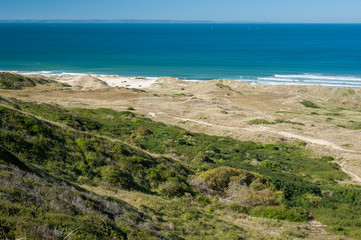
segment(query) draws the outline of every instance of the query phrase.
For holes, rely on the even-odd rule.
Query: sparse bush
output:
[[[263,119],[254,119],[247,122],[251,125],[262,125],[260,124],[266,125],[273,124],[275,124],[271,122]]]
[[[304,100],[300,102],[303,106],[310,108],[320,108],[319,106],[312,102],[308,100]]]

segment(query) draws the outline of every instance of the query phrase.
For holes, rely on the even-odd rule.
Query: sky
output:
[[[93,19],[138,19],[161,20],[196,20],[229,21],[264,22],[297,23],[361,23],[361,0],[100,0],[0,0],[0,19],[4,20],[25,19],[41,19],[45,20],[54,19],[72,19],[76,20]]]

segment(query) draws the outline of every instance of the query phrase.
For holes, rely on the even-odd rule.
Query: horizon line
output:
[[[171,20],[149,19],[0,19],[0,23],[212,23],[216,24],[229,23],[241,24],[242,23],[246,24],[246,23],[250,24],[254,23],[263,24],[361,24],[361,22],[283,22],[261,21],[228,21],[206,20]]]

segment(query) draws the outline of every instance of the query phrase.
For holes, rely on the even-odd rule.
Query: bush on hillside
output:
[[[100,171],[102,179],[112,185],[118,187],[125,189],[131,189],[135,184],[133,179],[132,176],[127,173],[123,170],[117,167],[112,165],[108,165],[101,168],[101,171]]]
[[[253,208],[250,212],[250,214],[254,216],[268,218],[280,220],[285,220],[295,222],[300,222],[307,221],[308,219],[308,214],[306,210],[299,208],[287,208],[279,206],[279,207],[260,206],[260,207]]]
[[[204,154],[200,152],[200,153],[197,154],[193,160],[194,163],[199,163],[197,164],[204,163],[215,163],[211,158]]]
[[[187,192],[191,192],[191,190],[189,186],[184,182],[177,180],[179,179],[174,178],[170,178],[170,179],[159,186],[158,191],[161,195],[171,198],[175,197],[179,197],[184,196],[185,193]]]
[[[204,194],[210,196],[217,196],[221,197],[221,200],[225,202],[238,203],[248,206],[271,205],[276,205],[280,203],[283,197],[282,192],[274,192],[274,187],[261,175],[243,170],[226,167],[219,167],[199,174],[192,179],[191,184],[195,189]]]

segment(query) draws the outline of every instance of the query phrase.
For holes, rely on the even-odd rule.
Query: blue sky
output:
[[[188,20],[242,21],[292,22],[346,23],[348,22],[357,23],[361,23],[361,0],[100,0],[0,0],[0,19],[133,19]]]

